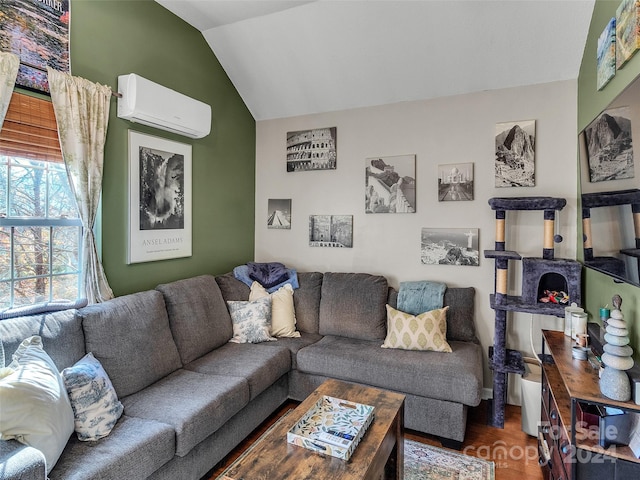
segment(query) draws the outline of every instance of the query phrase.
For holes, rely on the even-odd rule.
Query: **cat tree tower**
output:
[[[561,317],[565,316],[565,303],[544,302],[540,299],[549,299],[548,292],[564,292],[568,294],[568,299],[562,299],[568,303],[574,302],[581,306],[581,264],[574,260],[554,258],[554,243],[563,241],[559,235],[554,235],[556,211],[560,211],[567,204],[564,198],[543,197],[516,197],[512,198],[491,198],[488,203],[495,212],[496,224],[495,250],[484,251],[485,258],[495,258],[495,293],[490,296],[491,307],[495,312],[495,323],[494,344],[489,349],[489,365],[493,372],[493,399],[491,403],[490,425],[500,428],[504,428],[504,411],[507,397],[508,373],[524,374],[524,362],[520,351],[506,349],[507,312],[520,312]],[[505,233],[506,211],[540,210],[544,212],[544,225],[542,257],[523,257],[516,252],[506,250]],[[522,296],[508,295],[508,269],[510,261],[522,261]]]

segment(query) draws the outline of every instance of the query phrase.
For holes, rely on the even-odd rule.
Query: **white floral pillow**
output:
[[[278,340],[270,335],[271,311],[272,301],[270,296],[252,301],[227,301],[233,325],[233,336],[230,341],[233,343],[258,343]]]
[[[123,412],[123,407],[107,374],[99,361],[91,353],[89,353],[71,367],[64,369],[62,375],[74,414],[74,425],[79,441],[90,441],[97,440],[106,436],[110,433]]]
[[[420,314],[416,316],[395,309],[389,305],[386,305],[387,313],[387,335],[382,347],[409,350],[428,350],[440,352],[453,352],[446,339],[446,313],[449,306]]]

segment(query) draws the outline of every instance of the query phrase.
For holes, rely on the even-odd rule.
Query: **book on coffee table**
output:
[[[374,407],[324,395],[319,399],[287,433],[287,441],[292,444],[345,460],[349,459],[374,418]]]

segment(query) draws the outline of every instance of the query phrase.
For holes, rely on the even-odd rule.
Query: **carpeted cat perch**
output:
[[[495,294],[490,296],[491,307],[495,312],[495,321],[494,344],[489,349],[489,357],[490,367],[493,371],[493,399],[491,403],[491,412],[488,423],[499,428],[504,428],[504,411],[507,397],[508,373],[524,374],[524,362],[520,352],[506,348],[507,313],[510,311],[564,317],[564,308],[571,302],[581,305],[581,264],[573,260],[554,259],[554,243],[562,242],[562,236],[554,235],[555,221],[555,212],[563,209],[567,202],[564,198],[542,197],[515,197],[513,198],[491,198],[488,203],[496,213],[496,229],[495,250],[485,250],[484,257],[495,259]],[[544,229],[542,258],[522,257],[517,252],[506,250],[505,233],[506,210],[540,210],[544,212]],[[509,260],[522,261],[522,296],[507,295],[508,269]]]

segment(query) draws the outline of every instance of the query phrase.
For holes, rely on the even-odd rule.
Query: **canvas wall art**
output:
[[[303,171],[336,169],[337,163],[337,127],[330,127],[328,128],[319,128],[299,131],[287,132],[286,144],[287,166],[287,172],[296,172]]]
[[[535,120],[528,121],[510,122],[496,124],[495,149],[495,187],[535,187]]]
[[[129,130],[129,203],[130,207],[128,263],[144,262],[192,256],[192,146]]]
[[[597,90],[602,90],[615,75],[616,69],[616,32],[615,28],[616,22],[615,18],[612,18],[603,31],[600,36],[597,43]]]
[[[639,8],[636,0],[622,0],[616,11],[616,64],[618,69],[623,67],[629,59],[633,56],[640,46],[640,38],[638,30],[639,26]]]
[[[0,50],[16,54],[21,59],[16,84],[27,89],[48,92],[47,66],[63,72],[69,72],[69,44],[70,0],[1,0],[0,5]]]
[[[438,165],[438,201],[469,201],[474,199],[474,176],[473,163],[455,163],[455,164]]]
[[[272,229],[291,229],[291,199],[268,199],[268,207],[267,228]]]
[[[634,160],[631,124],[631,112],[629,107],[621,107],[619,108],[606,110],[585,129],[585,136],[590,182],[598,182],[634,178]]]
[[[309,220],[309,246],[315,247],[353,248],[353,215],[310,215]]]
[[[365,213],[416,213],[416,172],[415,155],[402,155],[398,156],[367,158],[365,162]]]
[[[422,228],[421,235],[421,264],[478,266],[479,266],[479,230],[476,228]]]

